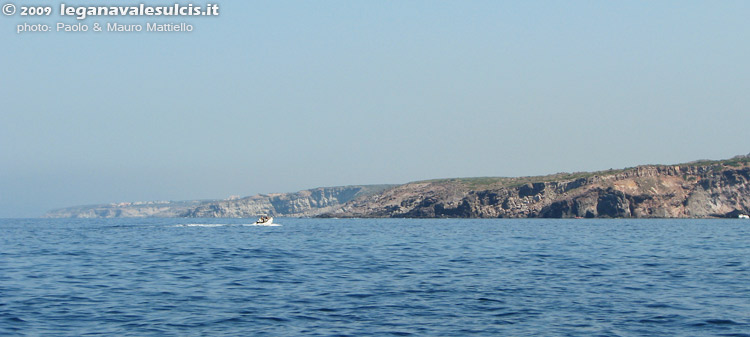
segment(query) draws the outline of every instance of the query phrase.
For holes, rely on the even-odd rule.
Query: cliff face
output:
[[[234,200],[228,200],[204,204],[179,215],[183,217],[224,217],[228,218],[245,217],[254,217],[260,214],[267,214],[273,216],[290,216],[295,217],[314,216],[332,211],[341,205],[358,197],[378,192],[393,186],[389,185],[378,185],[374,186],[352,186],[319,188],[292,193],[260,195]]]
[[[238,199],[226,200],[192,201],[170,202],[146,202],[126,203],[86,206],[79,206],[50,211],[44,216],[50,218],[113,218],[122,217],[131,218],[154,217],[221,217],[234,218],[255,217],[261,214],[267,214],[273,216],[315,216],[335,209],[344,203],[359,197],[382,191],[394,185],[369,185],[363,186],[328,187],[301,191],[294,193],[283,193],[264,195],[259,195]]]
[[[750,212],[750,167],[745,159],[736,161],[674,166],[645,166],[629,169],[588,174],[562,174],[544,177],[520,178],[487,178],[459,179],[419,182],[402,185],[374,195],[354,200],[333,211],[323,215],[327,217],[397,217],[420,218],[448,217],[515,218],[539,217],[550,218],[594,217],[631,218],[733,217]]]
[[[75,207],[48,212],[47,217],[255,217],[261,214],[282,216],[442,218],[527,218],[532,217],[561,218],[584,217],[634,218],[731,217],[750,213],[750,156],[741,156],[729,160],[666,166],[643,166],[621,170],[590,173],[559,174],[540,177],[448,179],[418,182],[401,185],[352,186],[319,188],[292,193],[261,195],[232,200],[210,201],[129,203],[106,205]]]

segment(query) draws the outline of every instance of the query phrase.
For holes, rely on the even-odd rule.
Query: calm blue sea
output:
[[[0,335],[5,336],[299,336],[469,336],[750,336],[750,220],[509,220],[281,219],[278,227],[248,226],[253,220],[227,219],[0,220]]]

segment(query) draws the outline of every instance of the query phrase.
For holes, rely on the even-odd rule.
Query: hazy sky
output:
[[[0,217],[33,217],[55,207],[123,201],[205,199],[352,184],[398,183],[444,177],[541,175],[558,172],[587,171],[654,163],[669,164],[705,158],[720,159],[750,152],[750,1],[383,1],[223,1],[219,2],[221,14],[218,18],[174,18],[159,21],[193,23],[195,31],[181,34],[46,33],[16,34],[17,23],[76,22],[66,17],[28,18],[0,16]],[[155,20],[96,18],[83,23],[114,21],[144,23]],[[127,1],[105,1],[109,4],[132,4]]]

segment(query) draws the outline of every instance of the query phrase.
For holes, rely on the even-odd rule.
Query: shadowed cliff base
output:
[[[726,217],[733,218],[750,213],[750,155],[719,161],[699,161],[675,165],[647,165],[618,170],[577,173],[563,173],[534,177],[496,178],[492,177],[443,179],[414,182],[401,185],[368,185],[318,188],[291,193],[268,194],[228,200],[172,202],[145,202],[73,207],[49,212],[44,217],[69,217],[86,218],[109,217],[174,217],[251,218],[263,213],[275,216],[344,218],[351,217],[368,218],[664,218],[709,218]]]

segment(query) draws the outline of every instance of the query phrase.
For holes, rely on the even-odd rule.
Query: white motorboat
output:
[[[740,214],[738,217],[738,218],[743,219],[750,219],[750,216],[746,214]]]
[[[273,217],[269,217],[269,216],[264,214],[259,217],[259,219],[254,223],[257,225],[271,225],[273,222]]]

